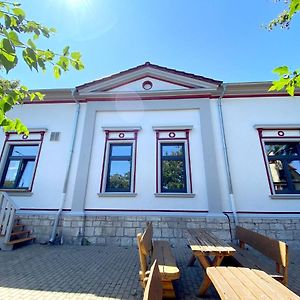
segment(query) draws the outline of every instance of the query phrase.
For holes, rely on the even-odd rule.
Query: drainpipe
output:
[[[69,156],[66,173],[64,183],[62,195],[62,200],[58,211],[52,228],[51,236],[49,242],[49,243],[53,244],[55,240],[58,225],[63,209],[65,203],[67,190],[69,179],[70,172],[72,161],[73,154],[74,150],[75,141],[79,118],[80,108],[80,104],[78,100],[76,98],[75,94],[77,91],[76,89],[72,89],[72,96],[76,104],[76,111],[74,117],[74,125],[73,129],[71,145],[70,149]]]
[[[219,98],[218,99],[218,113],[220,126],[222,141],[223,150],[225,163],[226,175],[228,188],[229,192],[228,199],[233,215],[235,225],[238,225],[238,219],[236,209],[235,200],[233,192],[233,189],[231,176],[230,167],[228,155],[228,151],[227,147],[226,140],[224,125],[224,121],[222,107],[222,99],[225,93],[227,88],[226,84],[223,84],[223,90]]]

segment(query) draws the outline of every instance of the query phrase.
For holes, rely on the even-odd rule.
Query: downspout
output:
[[[65,203],[70,172],[72,161],[74,150],[76,135],[78,125],[80,109],[80,104],[78,100],[76,98],[75,94],[77,91],[76,89],[72,89],[72,97],[74,100],[76,104],[76,111],[74,117],[74,122],[72,136],[71,145],[70,149],[68,162],[66,172],[63,189],[62,196],[62,200],[58,211],[52,228],[51,236],[49,240],[49,243],[53,244],[55,240],[58,225]]]
[[[229,194],[228,197],[229,204],[232,211],[235,225],[238,225],[238,219],[236,209],[235,200],[234,196],[232,183],[228,153],[224,125],[224,121],[222,107],[222,98],[223,98],[227,88],[226,84],[223,84],[223,90],[217,102],[218,104],[218,113],[220,126],[222,141],[223,150],[225,163],[226,175]]]

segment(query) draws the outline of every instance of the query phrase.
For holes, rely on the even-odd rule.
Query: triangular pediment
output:
[[[80,94],[93,93],[113,92],[116,93],[160,91],[185,90],[192,89],[215,90],[222,82],[201,76],[155,65],[148,62],[147,63],[125,71],[97,80],[76,87]]]

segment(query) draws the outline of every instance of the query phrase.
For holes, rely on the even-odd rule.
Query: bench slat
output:
[[[239,226],[236,226],[236,238],[242,241],[256,249],[262,253],[266,256],[271,258],[275,261],[281,265],[285,267],[287,266],[286,249],[286,245],[284,242],[275,240],[252,231]]]
[[[153,232],[153,228],[152,223],[148,223],[150,224],[147,224],[147,228],[143,234],[142,235],[141,239],[142,251],[144,255],[149,255],[149,254],[152,250],[152,244]]]
[[[228,268],[223,268],[225,269],[217,269],[217,273],[218,271],[220,273],[218,274],[223,276],[223,280],[225,280],[230,287],[234,290],[234,292],[238,294],[239,298],[244,299],[250,300],[254,300],[257,299],[255,295],[248,289],[244,289],[246,288],[241,284],[240,278],[241,279],[239,272],[230,272]],[[261,298],[261,299],[265,299],[262,296],[264,295],[258,292],[257,294],[257,290],[258,289],[254,289],[256,295],[258,294]],[[245,279],[248,285],[248,278],[244,276],[244,281]]]
[[[261,278],[266,282],[274,289],[276,290],[276,294],[279,300],[280,299],[300,299],[297,295],[287,288],[283,289],[282,288],[282,284],[277,281],[272,280],[265,272],[257,270],[253,270],[253,271],[257,276]]]
[[[143,300],[161,300],[162,298],[163,293],[162,288],[160,275],[157,262],[156,260],[151,267],[149,276],[147,279],[147,283],[145,288]]]
[[[222,300],[240,300],[240,299],[232,288],[227,282],[224,278],[223,274],[216,269],[212,267],[210,267],[206,269],[207,275],[208,275],[219,294]]]
[[[247,244],[267,257],[271,259],[276,262],[274,269],[269,267],[266,262],[259,262],[258,259],[248,254],[243,254],[243,250],[236,251],[234,257],[241,265],[249,267],[253,267],[252,264],[254,264],[256,268],[266,271],[273,277],[279,279],[286,286],[288,282],[288,248],[287,244],[281,241],[275,240],[239,226],[236,226],[236,238],[240,241],[240,245],[243,246]]]
[[[176,264],[176,260],[171,250],[170,244],[166,241],[153,241],[153,246],[152,261],[157,260],[162,279],[165,280],[175,280],[179,278],[180,276],[180,272]]]
[[[257,269],[262,270],[266,272],[274,278],[280,279],[281,280],[283,279],[283,275],[277,272],[276,272],[274,264],[269,260],[259,261],[257,256],[250,251],[246,249],[242,249],[238,247],[236,247],[236,251],[233,257],[240,265],[251,269]]]

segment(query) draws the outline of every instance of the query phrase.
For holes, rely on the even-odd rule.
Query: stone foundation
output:
[[[187,241],[184,236],[186,230],[192,228],[204,228],[212,232],[221,239],[231,241],[230,227],[234,239],[234,225],[231,218],[230,224],[227,217],[220,215],[220,217],[180,217],[158,216],[93,216],[79,217],[63,215],[59,223],[56,242],[62,242],[66,244],[98,244],[96,245],[110,244],[122,246],[130,246],[136,244],[136,235],[142,231],[147,221],[152,221],[154,229],[154,238],[167,240],[174,245],[186,245]],[[258,232],[269,237],[285,241],[300,241],[300,218],[255,218],[239,217],[239,224],[244,227]],[[47,242],[50,237],[55,216],[46,215],[22,215],[19,216],[21,223],[25,224],[27,228],[32,230],[37,242]]]

